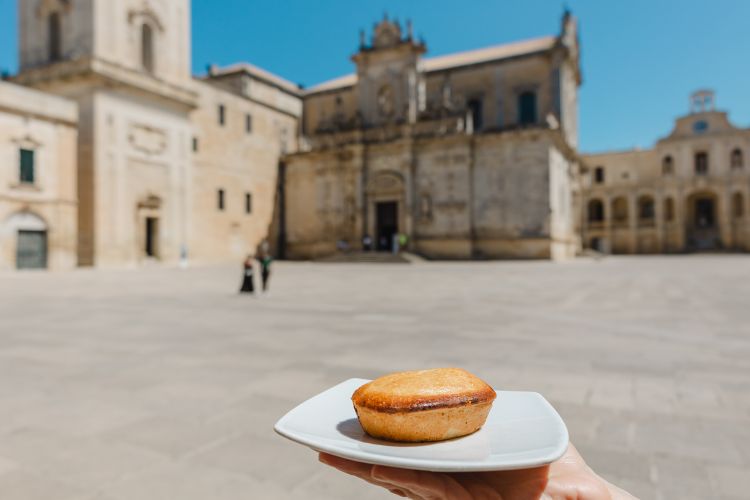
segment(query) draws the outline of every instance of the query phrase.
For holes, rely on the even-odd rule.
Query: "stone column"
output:
[[[632,193],[627,196],[628,204],[628,217],[629,239],[629,253],[634,254],[638,252],[637,238],[638,230],[638,213],[637,198],[636,194]]]
[[[732,235],[731,198],[728,188],[724,188],[716,191],[717,196],[716,203],[716,214],[717,218],[716,222],[719,226],[719,235],[722,247],[726,249],[733,247]]]

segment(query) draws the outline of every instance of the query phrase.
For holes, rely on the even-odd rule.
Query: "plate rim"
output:
[[[515,462],[511,465],[501,466],[484,462],[418,459],[389,456],[385,456],[366,451],[352,449],[343,454],[340,447],[321,445],[308,438],[303,434],[286,428],[286,421],[290,415],[313,399],[335,390],[344,384],[367,383],[370,379],[350,378],[335,385],[309,398],[297,405],[282,416],[274,425],[274,431],[281,436],[292,441],[303,445],[317,452],[324,452],[341,458],[358,461],[369,464],[436,472],[475,472],[515,470],[538,467],[550,464],[564,455],[568,448],[570,439],[567,425],[552,404],[539,392],[531,391],[498,391],[498,394],[507,393],[520,393],[532,395],[538,398],[557,419],[557,423],[562,431],[562,438],[559,446],[542,457]]]

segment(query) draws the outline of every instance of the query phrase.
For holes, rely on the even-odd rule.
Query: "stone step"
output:
[[[411,263],[416,256],[404,253],[394,254],[390,252],[376,252],[342,252],[316,259],[317,262],[344,263]]]

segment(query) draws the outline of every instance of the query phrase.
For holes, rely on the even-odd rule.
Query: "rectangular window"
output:
[[[52,12],[48,19],[48,44],[49,58],[51,62],[58,62],[61,58],[61,20],[59,12]]]
[[[226,110],[224,105],[223,104],[218,106],[218,121],[219,125],[223,126],[225,125],[226,117]]]
[[[482,99],[476,98],[468,101],[469,112],[472,118],[473,126],[473,131],[480,131],[483,127],[483,104]]]
[[[217,204],[218,210],[223,211],[224,211],[225,207],[225,192],[222,188],[217,191]]]
[[[21,183],[33,184],[35,181],[35,154],[33,150],[21,149],[20,152],[20,160],[19,179]]]
[[[604,183],[605,176],[603,167],[596,167],[595,172],[595,183],[600,184]]]
[[[526,125],[535,124],[537,121],[537,110],[536,93],[531,91],[527,91],[519,94],[518,101],[519,123],[522,125]]]
[[[695,154],[695,171],[697,175],[705,175],[708,173],[709,165],[708,153],[704,152],[700,152]]]
[[[197,137],[193,137],[192,144],[192,148],[193,152],[198,152],[199,148],[199,141]]]
[[[252,115],[250,114],[246,114],[246,133],[248,133],[248,134],[252,132]]]
[[[245,210],[246,214],[251,214],[252,212],[252,197],[251,193],[246,193],[245,196]]]

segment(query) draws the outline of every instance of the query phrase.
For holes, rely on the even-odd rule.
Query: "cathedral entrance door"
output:
[[[397,202],[390,201],[388,202],[378,202],[376,205],[376,234],[377,236],[376,247],[378,251],[390,251],[392,248],[393,235],[398,232],[398,206]]]
[[[158,257],[157,240],[158,242],[158,219],[155,217],[146,217],[145,222],[145,255],[148,257],[154,258]]]
[[[154,195],[150,195],[138,203],[136,212],[137,236],[137,255],[139,259],[144,259],[149,260],[158,259],[162,257],[161,239],[160,235],[162,219],[161,216],[161,199]]]

